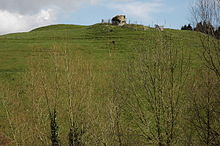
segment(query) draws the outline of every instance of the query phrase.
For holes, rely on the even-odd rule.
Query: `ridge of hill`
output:
[[[29,32],[9,34],[0,36],[0,63],[0,77],[5,76],[6,73],[14,73],[26,71],[28,59],[30,56],[34,56],[37,52],[45,52],[50,51],[53,46],[64,46],[73,50],[78,50],[84,53],[84,55],[92,56],[97,59],[97,61],[110,59],[109,52],[113,50],[116,59],[126,59],[130,54],[134,53],[137,48],[144,47],[146,48],[154,46],[154,40],[158,38],[159,35],[164,34],[170,37],[173,46],[178,48],[182,48],[190,53],[196,62],[198,48],[200,47],[200,42],[199,37],[200,33],[191,31],[185,31],[169,29],[165,29],[162,33],[155,29],[145,27],[146,30],[144,30],[144,26],[140,25],[126,25],[122,27],[114,26],[106,24],[97,24],[89,26],[73,25],[57,24],[59,25],[53,25],[37,28]]]

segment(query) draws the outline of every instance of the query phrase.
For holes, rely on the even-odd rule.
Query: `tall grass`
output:
[[[131,145],[196,145],[201,144],[212,145],[219,144],[219,80],[218,73],[215,68],[210,70],[206,67],[213,64],[212,62],[206,62],[197,68],[192,68],[190,55],[182,48],[175,48],[172,42],[172,36],[164,32],[154,32],[158,34],[156,39],[151,42],[155,46],[149,47],[141,46],[129,59],[122,62],[115,60],[114,52],[117,52],[118,48],[114,50],[105,62],[97,62],[95,58],[82,55],[80,51],[75,51],[63,44],[56,44],[46,52],[35,50],[35,55],[30,57],[28,70],[24,73],[20,74],[21,79],[17,82],[13,84],[6,83],[0,84],[1,88],[0,101],[3,108],[1,112],[4,116],[3,132],[9,136],[13,145],[67,145],[71,146],[94,145],[118,146]],[[211,54],[207,53],[204,61],[210,61],[211,58],[207,59]],[[214,58],[214,65],[218,64],[218,57]]]

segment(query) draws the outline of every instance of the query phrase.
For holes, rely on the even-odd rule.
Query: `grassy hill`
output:
[[[26,68],[28,58],[36,53],[35,51],[49,51],[54,45],[58,45],[62,46],[64,45],[72,50],[79,50],[85,54],[94,57],[99,60],[105,59],[103,60],[109,59],[109,51],[113,50],[117,57],[124,58],[124,59],[130,54],[134,53],[135,49],[139,47],[146,47],[144,48],[152,47],[154,40],[159,36],[157,30],[150,28],[144,31],[141,26],[120,27],[100,24],[90,26],[64,25],[58,25],[48,26],[40,28],[35,29],[30,32],[11,34],[0,36],[0,63],[0,72],[2,73],[23,72]],[[173,45],[178,48],[182,48],[189,51],[192,56],[196,57],[198,49],[200,46],[199,33],[190,31],[184,31],[167,29],[161,33],[169,35],[171,37]]]
[[[199,55],[202,49],[201,38],[202,34],[194,31],[186,31],[167,29],[161,32],[153,28],[145,28],[140,25],[126,25],[121,27],[104,24],[96,24],[90,26],[68,25],[57,25],[47,26],[35,29],[29,32],[10,34],[0,36],[0,131],[9,137],[13,145],[50,145],[51,136],[56,138],[56,130],[59,131],[59,138],[63,145],[67,145],[71,138],[66,135],[72,135],[72,139],[75,139],[87,145],[141,145],[158,144],[156,134],[158,130],[155,130],[157,126],[155,117],[155,108],[158,106],[166,107],[163,112],[159,111],[162,122],[160,126],[164,144],[170,138],[166,130],[170,128],[170,121],[176,124],[175,126],[177,135],[179,139],[172,143],[178,142],[186,146],[189,132],[192,128],[187,129],[188,122],[183,121],[187,118],[183,116],[189,114],[188,109],[191,105],[186,97],[190,96],[193,92],[194,79],[202,81],[200,77],[194,77],[202,63]],[[175,122],[165,118],[173,114],[172,107],[176,112],[180,113]],[[163,98],[160,102],[149,103],[148,97],[155,97],[155,101],[158,98]],[[151,137],[144,137],[145,132],[156,135]],[[180,102],[167,102],[172,98]],[[51,128],[55,128],[55,133],[51,130]],[[143,123],[145,116],[148,118]],[[152,91],[154,95],[150,94]]]

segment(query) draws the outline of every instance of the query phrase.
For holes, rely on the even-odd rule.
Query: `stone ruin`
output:
[[[118,15],[112,18],[112,24],[115,25],[122,26],[126,24],[126,16],[124,15]]]
[[[160,26],[156,24],[155,23],[155,28],[160,31],[164,31],[164,26]]]

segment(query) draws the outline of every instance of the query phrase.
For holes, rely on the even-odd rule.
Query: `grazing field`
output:
[[[202,38],[210,38],[205,40],[210,48],[220,43],[213,38],[197,32],[168,29],[161,31],[151,28],[145,28],[140,25],[126,25],[121,27],[104,24],[97,24],[90,26],[66,25],[55,25],[38,28],[29,32],[10,34],[0,36],[0,135],[5,135],[12,145],[52,145],[102,145],[106,146],[121,145],[198,145],[206,143],[201,139],[214,138],[213,144],[219,144],[219,114],[211,113],[206,111],[219,111],[219,100],[213,97],[219,97],[219,77],[213,72],[208,70],[207,65],[202,57],[205,52],[203,43],[201,43]],[[207,122],[202,123],[202,116],[206,122],[209,117],[207,113],[212,114],[211,118],[213,122],[208,126],[210,132],[206,133]],[[218,61],[218,57],[214,56],[213,61]],[[212,49],[209,54],[217,54]],[[206,106],[207,101],[211,109]]]
[[[69,49],[73,51],[77,50],[81,52],[85,55],[92,57],[98,60],[108,60],[111,58],[111,54],[113,54],[119,58],[126,59],[129,55],[134,53],[137,48],[144,47],[153,47],[155,39],[159,38],[160,32],[159,34],[157,30],[151,28],[144,31],[141,26],[120,27],[98,24],[91,26],[63,25],[57,25],[39,28],[34,30],[30,32],[11,34],[0,36],[1,62],[0,71],[3,73],[21,72],[27,69],[27,60],[32,56],[40,52],[44,53],[50,51],[53,47],[58,45]],[[199,33],[195,32],[188,31],[170,30],[168,29],[160,33],[167,34],[170,38],[172,43],[175,47],[182,48],[190,53],[196,59],[199,47],[201,47],[199,37]],[[112,43],[114,40],[114,44]]]

